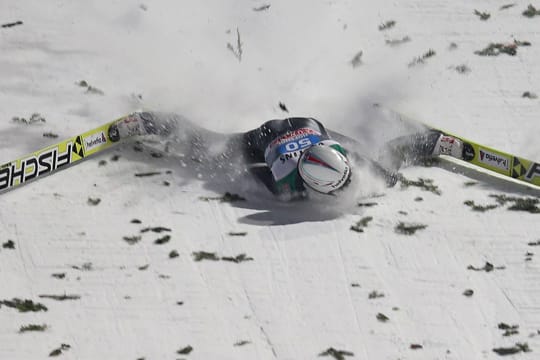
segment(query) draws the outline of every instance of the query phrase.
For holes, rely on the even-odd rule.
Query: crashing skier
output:
[[[326,129],[322,123],[312,118],[294,117],[281,120],[269,120],[257,128],[244,133],[228,135],[225,148],[220,154],[224,158],[229,158],[234,154],[241,154],[242,161],[252,175],[264,183],[271,192],[283,200],[289,200],[306,198],[312,192],[330,195],[335,195],[345,189],[355,175],[353,164],[357,166],[366,166],[376,176],[382,178],[388,186],[394,186],[399,177],[397,170],[404,164],[412,164],[420,160],[437,156],[442,154],[462,158],[463,144],[460,140],[435,130],[431,130],[395,139],[386,144],[378,162],[347,148],[342,144],[354,145],[360,142],[339,133]],[[116,129],[120,138],[142,135],[168,136],[182,132],[185,138],[200,149],[207,146],[201,133],[206,132],[214,136],[218,135],[197,126],[177,116],[157,113],[138,112],[118,122]],[[179,122],[185,122],[180,127]]]

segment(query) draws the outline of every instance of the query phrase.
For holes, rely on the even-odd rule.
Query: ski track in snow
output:
[[[321,204],[279,204],[248,179],[218,181],[222,170],[198,171],[182,156],[150,157],[151,147],[136,153],[129,143],[49,177],[2,195],[0,211],[0,245],[12,239],[16,249],[0,248],[0,301],[21,298],[45,304],[49,311],[24,313],[0,305],[0,359],[43,359],[63,343],[71,346],[60,355],[62,359],[314,359],[329,347],[354,353],[353,359],[499,359],[492,349],[526,342],[532,351],[507,358],[536,359],[540,350],[540,269],[533,241],[540,240],[538,214],[508,211],[506,205],[480,214],[462,204],[468,199],[482,205],[496,204],[490,194],[538,197],[540,192],[450,163],[402,170],[407,179],[430,178],[443,191],[440,196],[414,187],[382,189],[383,196],[357,200],[378,203],[371,208],[331,204],[321,212]],[[21,20],[23,25],[0,28],[0,162],[12,160],[56,141],[41,135],[49,131],[64,139],[132,111],[143,109],[178,112],[200,125],[221,132],[245,131],[269,119],[307,115],[320,119],[332,129],[363,139],[370,151],[402,131],[370,106],[375,102],[495,148],[540,161],[539,130],[540,100],[521,97],[526,90],[540,95],[540,19],[521,16],[529,3],[518,1],[513,8],[498,10],[505,2],[428,0],[364,2],[344,1],[210,1],[80,2],[26,0],[0,3],[0,25]],[[516,56],[481,57],[473,53],[493,42],[509,43],[515,40],[532,42],[518,48]],[[215,252],[218,257],[245,254],[254,260],[241,263],[205,260],[195,262],[192,252]],[[247,202],[227,203],[200,200],[234,190],[247,198]],[[411,236],[397,234],[393,228],[401,221],[428,225]],[[13,116],[28,118],[37,111],[48,121],[28,126],[11,122]],[[505,336],[497,327],[500,322],[519,325],[519,335]],[[374,217],[361,234],[349,227],[364,216]],[[20,326],[46,323],[45,332],[18,333]],[[437,54],[413,68],[406,65],[431,49]],[[58,301],[38,295],[79,295],[81,299]],[[242,45],[241,62],[226,46],[237,47],[237,28]],[[487,261],[497,267],[491,272],[466,270],[468,266],[482,267]],[[82,80],[103,92],[102,96],[77,85]],[[364,179],[362,195],[380,189]],[[171,232],[141,232],[145,227],[170,227]],[[407,36],[411,41],[392,47],[384,43]],[[473,10],[490,12],[491,18],[482,22]],[[162,172],[153,177],[134,177],[135,172]],[[361,50],[361,65],[353,67],[350,60]],[[122,237],[141,236],[139,243],[129,245]],[[395,19],[395,26],[380,32],[379,25]],[[190,344],[194,349],[188,356],[175,353]],[[159,246],[153,242],[167,234],[171,240]],[[471,71],[461,75],[454,68],[465,64]],[[88,205],[88,198],[100,198],[99,205]],[[278,108],[281,101],[289,108],[289,115]],[[389,322],[378,321],[377,313],[387,315]],[[475,291],[470,298],[462,294],[467,288]],[[368,299],[373,290],[385,296]],[[228,235],[246,231],[245,237]],[[180,256],[168,258],[173,249]],[[268,4],[267,10],[252,10]]]

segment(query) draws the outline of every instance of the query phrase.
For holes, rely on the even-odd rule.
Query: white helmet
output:
[[[302,179],[307,186],[321,193],[327,194],[341,188],[348,183],[351,175],[351,168],[348,159],[339,151],[329,146],[320,144],[312,146],[303,153],[298,162],[298,170]]]

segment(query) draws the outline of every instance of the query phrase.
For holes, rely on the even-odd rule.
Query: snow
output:
[[[498,359],[493,349],[526,342],[532,352],[520,352],[507,358],[536,359],[540,350],[540,269],[532,243],[539,240],[538,214],[507,210],[509,204],[481,213],[462,204],[469,199],[480,205],[497,204],[491,194],[538,198],[539,191],[452,163],[402,170],[407,179],[432,178],[442,195],[411,187],[386,189],[364,176],[346,205],[322,202],[282,204],[249,179],[211,179],[220,170],[199,172],[179,157],[156,158],[133,150],[129,143],[57,174],[1,195],[0,244],[12,239],[16,249],[0,248],[0,300],[29,299],[46,305],[48,312],[21,313],[4,305],[0,306],[0,359],[42,359],[65,343],[71,346],[59,356],[66,359],[314,359],[329,348],[351,352],[350,359]],[[296,115],[317,117],[330,128],[354,136],[375,148],[397,131],[371,107],[375,102],[500,150],[540,160],[538,141],[540,100],[521,97],[526,90],[540,95],[539,19],[521,16],[529,3],[517,1],[514,7],[499,11],[504,2],[458,0],[367,1],[192,1],[35,1],[0,2],[0,24],[23,20],[23,25],[0,28],[0,164],[55,142],[41,135],[50,131],[64,139],[140,108],[176,112],[201,125],[223,133],[248,130],[268,119]],[[509,43],[515,39],[533,44],[517,48],[516,56],[481,57],[473,53],[493,42]],[[252,261],[194,261],[193,252],[214,252],[219,258],[246,254]],[[27,126],[10,121],[15,116],[28,118],[35,111],[46,117],[46,123]],[[245,196],[248,201],[229,203],[200,198],[222,196],[227,190]],[[394,229],[401,222],[428,225],[413,235],[398,234]],[[350,230],[350,226],[366,216],[374,217],[361,234]],[[519,325],[519,334],[504,337],[497,324]],[[46,331],[19,333],[20,326],[46,323]],[[406,66],[431,48],[437,53],[423,64]],[[237,28],[243,45],[241,62],[226,45],[237,46]],[[39,295],[79,295],[81,299],[58,301]],[[77,84],[83,79],[104,94],[89,93]],[[408,36],[412,41],[389,47],[384,41]],[[481,269],[487,261],[496,267],[492,272],[468,270],[469,264]],[[140,232],[147,227],[168,227],[171,232]],[[473,10],[491,12],[490,20],[481,21]],[[135,178],[135,173],[159,171],[161,175]],[[350,61],[362,50],[361,64],[353,68]],[[381,32],[378,26],[393,19],[396,25]],[[140,241],[130,246],[123,237],[141,236]],[[160,246],[153,241],[170,234],[170,241]],[[471,71],[462,75],[454,68],[465,64]],[[187,356],[176,352],[189,345],[194,349]],[[356,207],[356,203],[376,202],[372,207]],[[281,101],[289,108],[289,115],[278,108]],[[377,313],[387,315],[389,322],[378,321]],[[385,296],[370,300],[373,290]],[[462,294],[467,288],[475,292],[470,298]],[[252,10],[269,3],[267,11]],[[102,200],[90,206],[88,198]],[[248,232],[244,237],[229,232]],[[168,257],[174,249],[180,256]],[[66,274],[62,280],[51,274]]]

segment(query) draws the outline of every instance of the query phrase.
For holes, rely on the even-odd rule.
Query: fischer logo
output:
[[[489,152],[481,149],[480,148],[479,153],[480,162],[484,163],[484,164],[508,171],[510,165],[510,161],[507,157]]]
[[[535,177],[540,177],[540,164],[536,163],[533,163],[530,168],[527,172],[526,176],[526,179],[531,180]]]
[[[0,191],[4,190],[31,180],[36,177],[44,175],[71,163],[72,159],[72,144],[71,142],[67,144],[66,151],[62,153],[59,152],[58,146],[48,150],[36,156],[32,156],[26,159],[21,160],[19,165],[17,168],[17,162],[14,162],[3,165],[0,169]]]
[[[102,145],[106,144],[107,140],[104,132],[102,130],[101,132],[91,135],[87,137],[83,138],[84,145],[86,151],[90,151]]]

